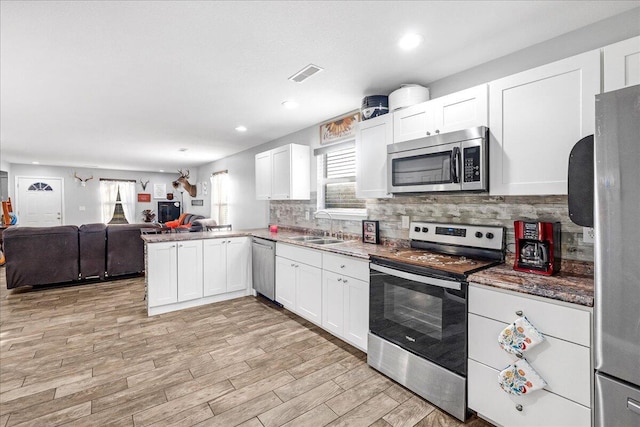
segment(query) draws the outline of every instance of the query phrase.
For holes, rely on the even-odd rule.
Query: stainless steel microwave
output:
[[[488,191],[488,128],[483,126],[387,145],[387,171],[388,177],[387,184],[389,193],[451,192],[462,191]]]

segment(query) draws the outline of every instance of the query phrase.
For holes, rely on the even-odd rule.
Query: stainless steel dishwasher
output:
[[[252,240],[252,266],[253,287],[255,291],[272,300],[275,300],[275,242],[269,240],[253,237]]]

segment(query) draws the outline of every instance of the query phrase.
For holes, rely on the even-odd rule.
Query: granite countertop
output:
[[[594,281],[592,269],[587,264],[584,268],[572,269],[569,264],[564,272],[564,263],[559,272],[551,276],[540,275],[513,270],[513,258],[508,258],[505,263],[470,275],[468,279],[471,282],[506,290],[513,291],[525,294],[539,296],[551,299],[589,307],[593,307],[594,299]]]
[[[593,274],[593,267],[591,263],[565,262],[561,267],[561,271],[551,276],[547,276],[521,272],[513,270],[513,259],[509,257],[504,264],[489,268],[470,275],[468,281],[501,289],[567,302],[589,307],[593,307],[593,291],[594,287]],[[377,245],[364,243],[358,239],[346,240],[342,243],[327,245],[317,245],[312,243],[289,240],[294,237],[306,234],[301,232],[281,229],[274,234],[265,228],[230,231],[214,231],[156,234],[141,235],[141,238],[147,243],[209,239],[216,238],[252,236],[303,247],[344,255],[367,259],[371,256],[376,256],[393,259],[400,247],[404,251],[409,250],[406,245]]]

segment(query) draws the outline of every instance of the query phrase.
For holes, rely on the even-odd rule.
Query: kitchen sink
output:
[[[320,245],[324,245],[342,243],[344,242],[344,240],[331,238],[324,238],[317,236],[297,236],[295,237],[288,238],[288,240],[303,242],[315,244]]]
[[[320,245],[324,245],[342,243],[345,241],[343,240],[337,239],[323,238],[322,239],[310,240],[306,242]]]
[[[320,240],[323,238],[316,236],[295,236],[297,237],[291,237],[287,239],[289,240],[306,242],[307,241],[316,240]]]

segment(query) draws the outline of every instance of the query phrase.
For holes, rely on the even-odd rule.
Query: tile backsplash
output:
[[[567,204],[567,196],[500,196],[478,195],[440,195],[400,196],[389,199],[372,199],[366,201],[368,219],[380,221],[380,240],[408,240],[409,230],[401,228],[401,216],[409,216],[412,221],[427,221],[449,223],[496,225],[504,226],[507,230],[507,251],[511,253],[515,251],[513,220],[523,220],[560,222],[562,238],[561,245],[561,259],[593,262],[593,243],[583,243],[583,228],[573,223],[569,218]],[[318,230],[329,230],[330,221],[323,216],[317,219],[312,218],[316,208],[316,194],[312,193],[310,201],[270,201],[270,223],[299,228]],[[345,220],[334,220],[334,231],[341,230],[345,233],[361,235],[361,221]],[[304,217],[309,212],[309,221]]]

